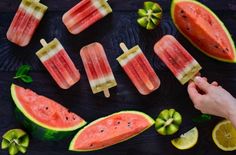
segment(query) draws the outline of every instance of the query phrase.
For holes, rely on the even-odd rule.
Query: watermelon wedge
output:
[[[208,8],[204,5],[197,1],[193,0],[172,0],[171,9],[171,15],[174,23],[179,31],[196,47],[201,51],[207,55],[218,60],[232,63],[236,63],[236,51],[234,43],[229,32],[221,20]]]
[[[70,112],[66,108],[54,101],[48,98],[41,96],[37,94],[31,90],[23,88],[12,83],[11,90],[11,94],[16,106],[16,114],[17,118],[33,136],[39,139],[44,140],[59,140],[67,137],[72,134],[76,130],[81,127],[85,125],[86,123],[82,118],[75,114]]]
[[[122,142],[131,138],[139,134],[144,131],[150,127],[154,124],[154,120],[149,116],[141,112],[135,111],[120,111],[122,112],[115,113],[106,117],[101,118],[94,121],[87,126],[80,130],[73,139],[69,147],[69,150],[74,151],[84,152],[87,151],[93,151],[105,148],[112,145]]]

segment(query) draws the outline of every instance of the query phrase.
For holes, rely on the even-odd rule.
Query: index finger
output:
[[[188,86],[188,92],[190,97],[193,102],[197,102],[198,100],[202,95],[198,92],[197,87],[194,82],[190,82]]]

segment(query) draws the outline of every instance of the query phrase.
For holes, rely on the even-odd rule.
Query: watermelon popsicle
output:
[[[58,85],[63,89],[67,89],[69,88],[80,80],[80,74],[79,72],[72,61],[67,53],[59,41],[56,38],[48,44],[46,42],[44,39],[39,40],[43,46],[43,48],[39,50],[36,54],[49,72]]]
[[[62,17],[63,22],[69,31],[71,33],[76,35],[83,31],[89,27],[93,24],[109,14],[110,12],[111,14],[112,10],[110,6],[107,2],[107,0],[81,0],[80,2],[63,15],[63,19]]]
[[[110,97],[109,89],[116,86],[117,84],[110,66],[103,47],[100,43],[95,42],[95,43],[90,44],[82,48],[80,53],[89,81],[92,91],[95,94],[103,91],[106,98]]]
[[[154,49],[155,52],[166,65],[180,82],[183,85],[195,77],[199,72],[202,69],[200,65],[188,52],[174,37],[170,35],[166,35],[159,41],[155,44]]]
[[[30,41],[35,31],[44,15],[47,9],[47,6],[43,5],[44,4],[39,3],[39,0],[22,0],[22,1],[19,7],[11,24],[8,30],[7,35],[8,40],[18,45],[23,47],[29,44]]]
[[[125,52],[121,56],[117,58],[118,61],[125,71],[126,73],[129,77],[138,90],[142,95],[147,95],[159,88],[160,84],[160,81],[158,77],[154,71],[152,67],[143,53],[138,45],[129,50],[127,48],[125,44],[123,43],[120,44],[121,49]]]

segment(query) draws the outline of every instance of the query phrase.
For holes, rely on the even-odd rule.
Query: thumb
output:
[[[205,80],[204,79],[204,78],[197,76],[196,78],[195,76],[194,82],[199,89],[206,93],[207,93],[210,86],[210,84]]]

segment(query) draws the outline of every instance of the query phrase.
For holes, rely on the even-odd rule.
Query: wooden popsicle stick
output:
[[[122,49],[124,53],[128,51],[128,49],[126,45],[122,42],[120,44],[120,48]]]
[[[34,0],[34,1],[39,3],[41,1],[39,0]]]
[[[106,98],[109,98],[110,96],[110,94],[109,89],[106,89],[103,91]]]
[[[46,41],[44,40],[46,39],[41,39],[40,42],[43,47],[47,46],[48,45]]]
[[[197,74],[192,77],[189,81],[193,81],[194,83],[195,77],[199,76],[200,77],[201,77],[201,73],[199,71]]]

